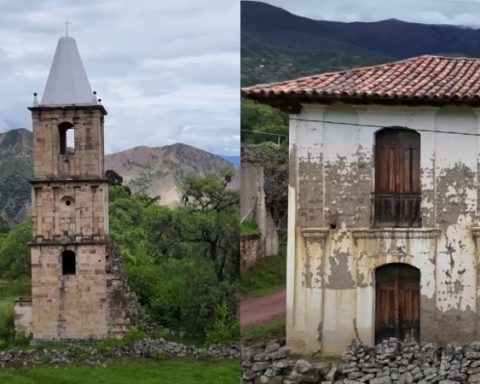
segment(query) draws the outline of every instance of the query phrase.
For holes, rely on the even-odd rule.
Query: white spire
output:
[[[92,92],[75,40],[69,36],[64,36],[59,39],[48,78],[40,105],[51,105],[92,104]]]

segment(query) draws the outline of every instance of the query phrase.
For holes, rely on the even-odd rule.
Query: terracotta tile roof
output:
[[[428,55],[424,55],[405,60],[384,64],[316,75],[275,83],[242,88],[242,95],[251,98],[264,101],[296,98],[304,102],[325,101],[336,99],[351,101],[358,100],[381,102],[390,101],[430,102],[434,101],[462,103],[480,102],[480,59],[466,58],[454,58]]]

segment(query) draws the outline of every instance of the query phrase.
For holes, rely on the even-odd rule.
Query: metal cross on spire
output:
[[[68,35],[69,37],[68,33],[68,29],[69,25],[70,24],[72,23],[67,20],[63,23],[65,24],[66,32],[65,32],[67,37]]]

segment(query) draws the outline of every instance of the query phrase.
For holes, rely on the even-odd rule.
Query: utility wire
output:
[[[268,132],[255,131],[251,130],[241,130],[241,132],[251,133],[258,134],[270,135],[273,136],[288,137],[288,135],[272,133]]]
[[[323,123],[340,125],[357,126],[361,127],[382,128],[387,128],[389,127],[384,125],[368,124],[364,124],[345,122],[339,122],[326,120],[316,119],[312,119],[300,118],[292,117],[291,120],[306,122],[316,122]],[[420,132],[440,133],[445,134],[459,135],[480,137],[480,133],[457,132],[453,131],[434,130],[430,129],[420,128],[412,128],[405,126],[395,126],[398,127],[405,128],[414,130]]]

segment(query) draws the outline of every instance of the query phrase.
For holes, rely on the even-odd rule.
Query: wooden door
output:
[[[420,273],[417,268],[404,264],[397,263],[379,267],[376,271],[376,296],[375,319],[375,343],[393,337],[403,341],[419,340],[420,334]]]

